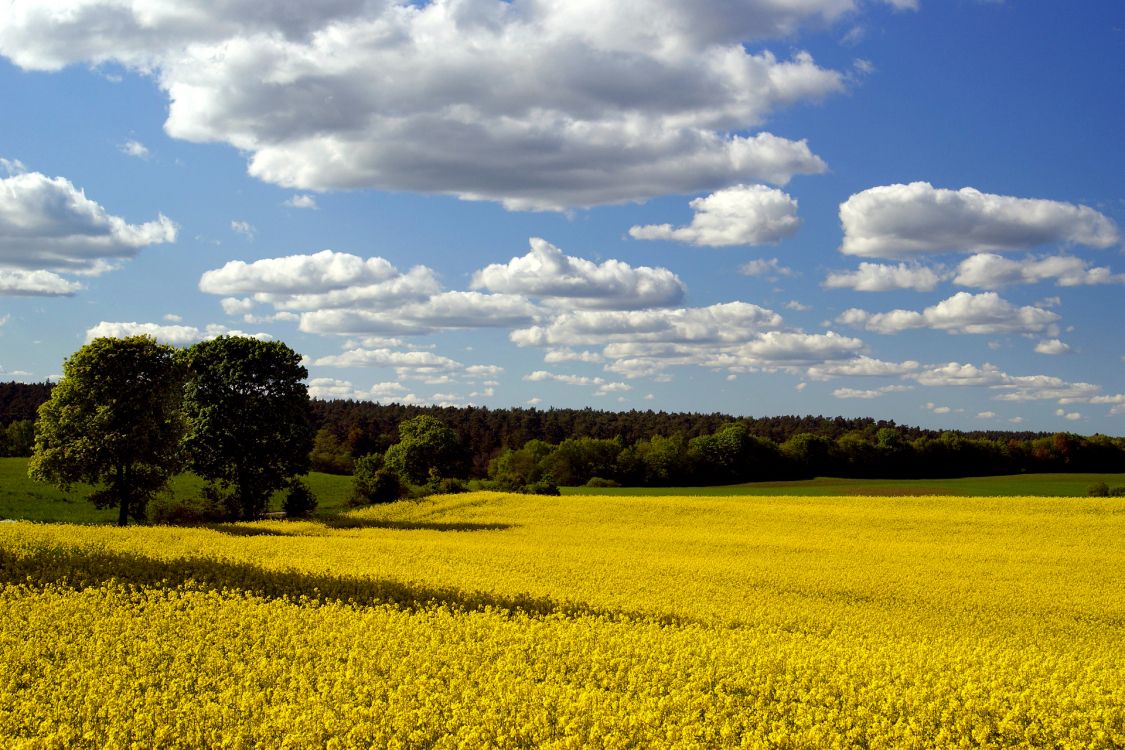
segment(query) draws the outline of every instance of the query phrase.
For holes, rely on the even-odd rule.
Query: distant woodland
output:
[[[1021,431],[934,431],[875,419],[810,416],[740,418],[719,414],[519,408],[434,407],[341,400],[312,400],[311,419],[317,431],[312,460],[314,470],[350,474],[356,458],[383,453],[399,440],[399,423],[424,415],[432,416],[457,434],[458,450],[441,475],[484,480],[499,489],[517,490],[539,484],[572,485],[611,483],[633,486],[703,485],[818,476],[884,477],[938,477],[1043,472],[1125,472],[1125,438]],[[27,455],[30,451],[31,426],[38,406],[50,396],[51,384],[0,383],[0,455]]]

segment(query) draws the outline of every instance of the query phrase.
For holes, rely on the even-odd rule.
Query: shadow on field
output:
[[[362,518],[346,515],[325,516],[317,520],[334,529],[358,529],[369,528],[414,531],[419,530],[450,532],[469,532],[505,530],[517,527],[513,524],[499,523],[453,522],[419,521],[404,521]]]
[[[330,602],[364,605],[388,604],[408,611],[442,607],[457,611],[491,610],[536,616],[563,615],[594,615],[613,620],[656,619],[671,625],[682,622],[679,618],[600,610],[581,603],[560,602],[551,598],[526,595],[506,596],[492,593],[401,582],[385,578],[344,576],[291,570],[268,570],[252,564],[210,557],[183,557],[166,561],[130,552],[111,552],[101,549],[41,545],[20,550],[0,548],[0,584],[39,588],[54,586],[75,590],[93,589],[105,584],[163,590],[185,587],[198,590],[234,591],[269,599]]]

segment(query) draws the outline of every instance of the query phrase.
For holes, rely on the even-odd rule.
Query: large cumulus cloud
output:
[[[425,3],[336,0],[313,3],[228,1],[209,5],[150,0],[62,0],[50,4],[16,0],[0,19],[0,53],[26,69],[54,70],[71,63],[119,64],[155,77],[170,100],[166,131],[188,141],[228,143],[250,154],[249,172],[263,180],[298,189],[378,188],[450,194],[469,199],[497,200],[514,209],[558,209],[637,200],[669,193],[699,193],[739,183],[785,183],[794,175],[822,172],[826,167],[805,142],[756,131],[776,109],[843,91],[846,75],[820,66],[804,51],[783,59],[768,50],[754,51],[745,43],[791,33],[805,23],[822,25],[856,9],[853,0],[694,3],[687,0],[619,0],[613,3],[533,0],[435,0]]]

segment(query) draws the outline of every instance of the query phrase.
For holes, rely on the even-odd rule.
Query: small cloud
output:
[[[1068,353],[1072,351],[1070,346],[1058,339],[1050,339],[1039,342],[1034,349],[1036,353],[1048,355],[1059,355]]]
[[[784,305],[785,308],[790,310],[803,312],[812,310],[812,307],[795,300],[791,300]]]
[[[977,413],[976,416],[979,419],[994,419],[999,416],[996,412],[992,411],[983,411]]]
[[[534,406],[543,403],[543,399],[538,397],[534,397],[529,399],[524,403]]]
[[[290,208],[316,210],[319,208],[313,195],[305,194],[295,194],[283,203],[283,205]]]
[[[1023,417],[1016,416],[1018,417],[1009,418],[1008,422],[1015,424],[1021,424],[1025,421]]]
[[[11,160],[1,157],[0,158],[0,170],[2,170],[9,176],[17,175],[26,172],[26,167],[20,160],[16,159]]]
[[[644,395],[644,400],[649,401],[651,401],[655,400],[655,395],[651,393]]]
[[[230,222],[230,227],[232,231],[243,236],[248,240],[253,240],[256,233],[256,228],[248,222],[235,220]]]
[[[870,60],[859,58],[853,62],[853,66],[856,72],[861,75],[870,75],[876,71],[876,67]]]
[[[1063,409],[1056,409],[1055,415],[1063,418],[1069,421],[1078,421],[1082,419],[1082,414],[1078,412],[1067,412]]]
[[[177,323],[182,322],[183,319],[181,315],[169,313],[164,315],[162,319],[168,322]]]
[[[759,185],[737,185],[693,200],[689,204],[695,213],[691,222],[688,226],[674,227],[670,224],[635,226],[628,231],[631,237],[642,240],[670,240],[699,246],[722,247],[775,243],[797,231],[800,221],[797,216],[797,201],[783,191]]]
[[[795,386],[795,390],[799,392],[804,391],[807,387],[808,384],[805,382],[800,382]]]
[[[142,143],[136,140],[129,140],[119,146],[119,150],[126,155],[137,158],[146,159],[150,158],[151,154],[150,150]]]
[[[769,259],[759,259],[750,261],[739,267],[738,272],[743,275],[752,277],[763,276],[794,276],[795,273],[793,269],[781,265],[779,259],[775,258]]]

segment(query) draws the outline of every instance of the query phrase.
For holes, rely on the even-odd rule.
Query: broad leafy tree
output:
[[[246,520],[262,516],[272,492],[284,486],[290,477],[307,472],[313,436],[309,418],[309,400],[305,381],[307,374],[300,355],[281,342],[234,336],[225,336],[195,344],[184,353],[188,376],[183,400],[188,429],[184,443],[194,471],[223,490],[230,514]]]
[[[384,465],[412,484],[421,484],[433,476],[445,477],[455,476],[463,462],[462,447],[457,433],[432,416],[422,415],[402,422],[398,428],[400,441],[388,448],[384,456]]]
[[[152,337],[138,336],[123,338],[98,338],[78,350],[63,364],[63,376],[39,411],[34,453],[29,466],[29,476],[67,489],[79,481],[99,486],[89,498],[99,507],[118,507],[118,525],[125,526],[129,517],[142,520],[148,499],[165,486],[180,466],[182,372],[174,347],[157,344]]]

